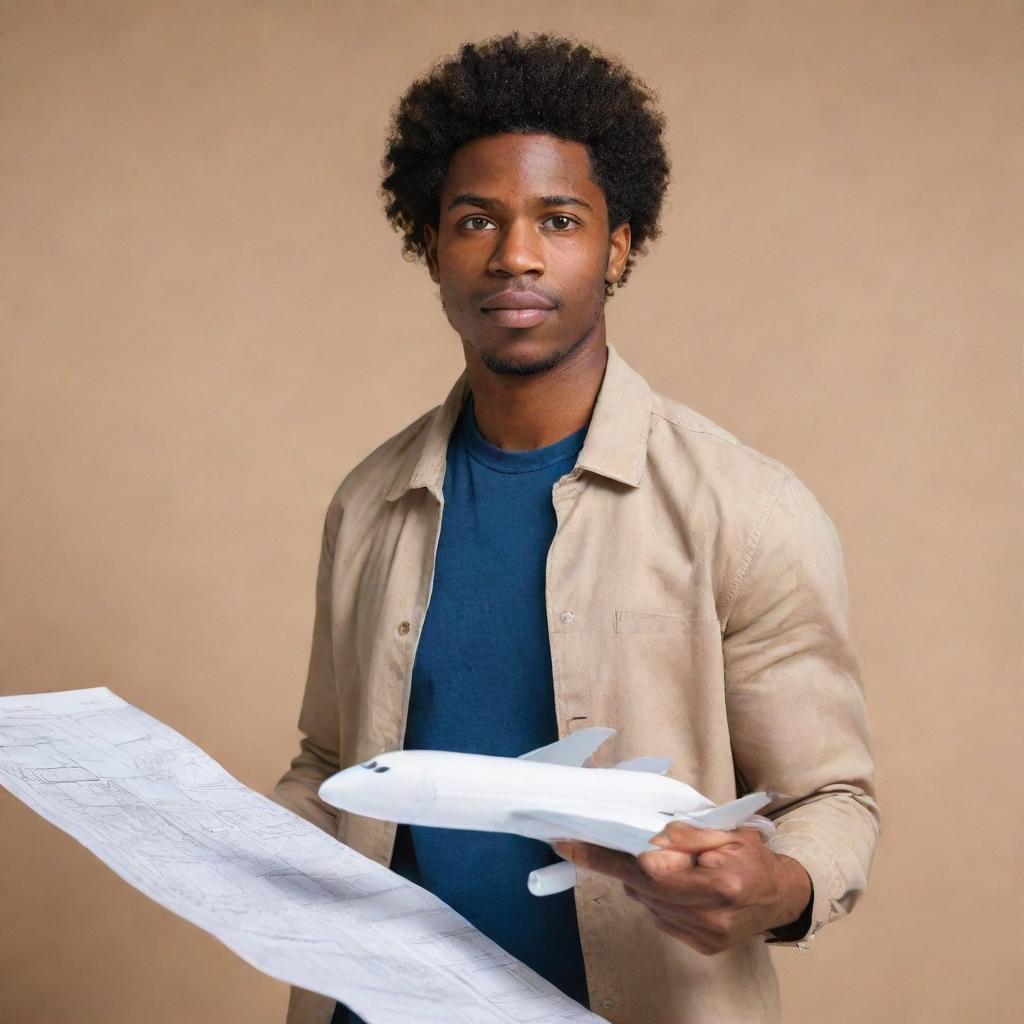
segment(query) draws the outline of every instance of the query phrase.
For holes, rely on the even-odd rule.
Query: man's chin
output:
[[[498,352],[480,351],[480,358],[484,365],[495,374],[524,377],[546,372],[557,366],[586,340],[585,336],[572,345],[557,347],[541,354],[510,351]]]

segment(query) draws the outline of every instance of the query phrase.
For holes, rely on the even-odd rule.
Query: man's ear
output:
[[[612,284],[618,281],[625,269],[631,246],[631,230],[628,222],[624,222],[611,231],[609,239],[609,250],[605,276],[606,284]]]
[[[430,276],[435,283],[439,283],[440,279],[437,260],[438,230],[430,224],[426,224],[423,229],[424,241],[424,254]]]

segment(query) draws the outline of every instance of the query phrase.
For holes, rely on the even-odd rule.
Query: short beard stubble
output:
[[[544,359],[533,362],[520,362],[500,358],[485,352],[480,352],[480,358],[484,365],[494,373],[509,376],[526,377],[549,371],[557,366],[587,343],[605,303],[605,297],[603,289],[597,297],[594,321],[590,328],[567,349],[557,349]]]
[[[487,353],[480,353],[481,360],[488,369],[497,374],[512,376],[525,377],[548,371],[554,368],[584,344],[589,336],[588,332],[571,345],[568,349],[554,351],[544,359],[526,363],[503,359]]]

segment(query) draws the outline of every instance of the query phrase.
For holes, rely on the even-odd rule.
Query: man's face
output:
[[[606,282],[619,279],[631,244],[628,223],[609,232],[607,205],[601,189],[591,178],[588,150],[583,144],[543,134],[508,133],[474,140],[458,149],[452,158],[441,197],[438,229],[425,228],[426,256],[432,279],[438,283],[448,319],[468,347],[494,372],[524,375],[548,370],[593,337],[603,315]]]

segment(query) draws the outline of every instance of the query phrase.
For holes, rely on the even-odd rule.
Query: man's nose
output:
[[[514,276],[529,273],[543,274],[544,264],[541,239],[532,222],[517,219],[509,222],[497,233],[496,245],[488,264],[488,270],[492,273]]]

